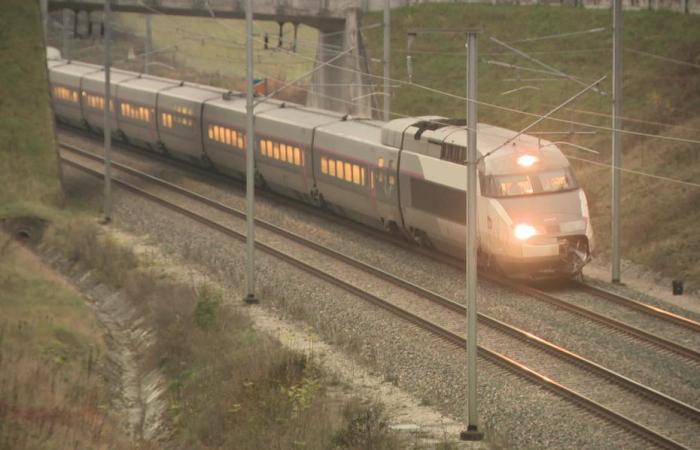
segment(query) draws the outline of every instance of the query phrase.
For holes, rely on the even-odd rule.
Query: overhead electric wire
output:
[[[660,135],[630,130],[620,129],[615,129],[611,127],[587,123],[552,117],[545,118],[552,121],[611,132],[618,131],[625,134],[670,141],[694,144],[700,144],[700,140]],[[434,93],[463,101],[469,100],[461,95],[454,94],[427,86],[398,79],[389,78],[388,81],[414,87]],[[477,100],[474,102],[483,106],[536,118],[544,118],[541,114],[533,113]],[[332,64],[326,65],[340,70],[356,73],[376,79],[384,80],[383,76],[376,75],[345,67]],[[309,59],[315,62],[315,59],[281,48],[280,51],[302,58]],[[231,29],[231,27],[221,23],[220,19],[215,17],[214,20],[223,27]],[[168,16],[153,8],[146,7],[161,15]],[[143,0],[138,1],[143,5]]]
[[[651,178],[688,186],[696,188],[700,188],[700,183],[692,182],[653,174],[622,167],[615,167],[623,172]],[[565,154],[567,158],[591,164],[608,168],[613,168],[612,164],[603,163],[601,162],[578,157]]]
[[[669,62],[694,68],[700,69],[700,64],[693,63],[668,57],[662,56],[647,52],[629,48],[623,48],[623,50],[633,53],[653,58],[658,59],[665,62]]]
[[[596,28],[587,30],[572,32],[563,33],[529,38],[519,39],[521,40],[510,41],[510,43],[521,43],[538,41],[559,38],[563,38],[585,34],[589,34],[601,32],[608,30],[609,28],[603,27]]]
[[[620,168],[623,172],[667,182],[698,188],[700,188],[700,183],[686,181],[631,169]],[[570,159],[578,161],[608,168],[612,168],[612,165],[606,163],[578,157],[567,154],[566,156]],[[346,104],[350,106],[354,106],[354,102],[348,101],[344,99],[318,93],[313,94],[321,97],[326,98]],[[295,88],[303,91],[310,92],[310,88],[294,85]],[[399,117],[413,117],[408,115],[392,112],[392,115]],[[544,117],[538,115],[516,110],[512,111],[538,117]],[[284,80],[271,76],[266,77],[284,84]],[[442,92],[443,95],[448,95],[451,97],[457,97],[463,100],[467,99],[457,96],[453,94]],[[380,108],[375,108],[370,106],[370,110],[376,112],[381,112]],[[498,105],[486,105],[498,108],[505,108]],[[408,84],[400,80],[391,80],[399,83]],[[480,134],[490,134],[481,132]],[[177,47],[174,48],[179,51]],[[209,58],[205,56],[205,59]]]

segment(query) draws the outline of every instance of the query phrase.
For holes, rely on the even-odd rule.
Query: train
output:
[[[466,235],[466,156],[467,136],[465,121],[435,115],[398,118],[387,122],[316,109],[274,99],[257,102],[254,111],[254,160],[256,185],[332,212],[368,226],[400,235],[426,248],[464,259]],[[578,276],[593,252],[594,240],[586,197],[567,159],[553,142],[480,122],[477,127],[478,174],[477,189],[478,263],[513,278],[562,278]],[[115,69],[111,70],[111,101],[106,106],[104,95],[105,71],[102,66],[54,57],[47,60],[52,105],[57,121],[103,134],[104,108],[109,107],[112,134],[124,142],[245,180],[246,160],[246,95],[220,88]],[[481,157],[496,147],[495,153]]]

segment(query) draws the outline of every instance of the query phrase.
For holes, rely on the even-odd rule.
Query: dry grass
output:
[[[109,412],[111,407],[109,385],[102,373],[105,362],[106,348],[102,340],[102,330],[77,292],[41,264],[32,254],[13,243],[4,247],[0,259],[0,449],[14,450],[33,449],[109,449],[134,448]],[[0,233],[0,243],[5,243],[7,236]]]
[[[389,432],[386,418],[380,406],[336,396],[333,387],[336,383],[300,354],[285,349],[272,337],[254,330],[248,316],[238,309],[224,303],[224,293],[207,285],[194,286],[174,279],[151,265],[142,266],[130,249],[108,237],[96,223],[82,221],[70,221],[47,232],[47,241],[64,249],[66,256],[85,270],[92,269],[109,285],[122,288],[122,292],[156,335],[156,343],[143,358],[145,371],[158,367],[166,377],[169,406],[168,419],[174,431],[170,444],[175,448],[189,449],[222,448],[251,449],[393,449],[406,448],[400,438]]]

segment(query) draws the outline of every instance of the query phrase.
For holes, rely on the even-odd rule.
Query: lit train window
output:
[[[79,97],[77,91],[65,87],[59,86],[53,87],[53,93],[55,98],[60,100],[67,101],[73,103],[78,103]]]
[[[557,191],[564,189],[569,189],[571,186],[569,179],[565,174],[560,171],[554,172],[547,172],[539,174],[538,177],[542,186],[542,190],[546,192]]]
[[[263,156],[297,166],[303,166],[304,162],[302,150],[298,147],[293,146],[289,144],[280,143],[265,139],[261,139],[259,144],[260,152]]]
[[[344,161],[333,159],[323,156],[321,158],[321,173],[344,181],[363,186],[366,186],[366,170],[363,166]]]
[[[337,168],[336,166],[337,170],[336,172],[337,174],[336,176],[341,179],[344,179],[344,166],[342,162],[340,161],[338,161]]]
[[[120,114],[124,117],[145,122],[149,122],[151,112],[150,108],[143,106],[135,106],[125,102],[122,102],[120,106]]]
[[[378,158],[377,164],[379,168],[383,168],[384,166],[384,159],[380,157],[381,158]]]
[[[240,150],[245,150],[245,136],[240,131],[222,126],[209,124],[208,127],[208,138],[213,141],[230,146],[234,147]]]
[[[173,126],[173,118],[171,114],[167,113],[162,113],[161,116],[161,122],[164,128],[172,128]]]

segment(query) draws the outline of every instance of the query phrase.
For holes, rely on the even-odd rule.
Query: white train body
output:
[[[320,206],[362,223],[401,234],[425,246],[462,258],[465,252],[466,184],[466,131],[463,123],[437,116],[404,118],[386,122],[358,119],[269,99],[255,107],[255,164],[257,181],[275,192]],[[480,156],[500,146],[496,152],[480,160],[478,168],[478,230],[480,262],[499,267],[511,276],[568,276],[577,274],[590,259],[593,241],[586,199],[561,151],[551,143],[524,134],[512,140],[516,132],[479,123],[477,149]],[[115,135],[131,143],[193,163],[204,165],[235,177],[245,178],[245,97],[216,88],[115,70],[112,75],[112,125]],[[54,111],[60,121],[101,131],[103,118],[104,70],[99,66],[61,60],[48,61]]]

